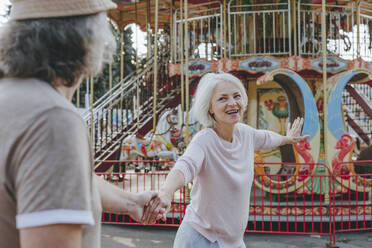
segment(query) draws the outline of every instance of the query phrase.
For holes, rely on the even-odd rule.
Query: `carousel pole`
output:
[[[157,86],[158,66],[158,41],[158,14],[159,0],[155,0],[155,30],[154,49],[154,88],[153,95],[154,93],[153,100],[153,131],[155,134],[156,130],[156,122],[157,124],[156,118],[156,114],[157,94]]]
[[[112,94],[111,89],[112,91],[112,79],[113,81],[112,74],[112,60],[109,64],[109,85],[110,97]],[[113,25],[109,25],[111,26],[111,31],[113,31],[112,28],[113,30]]]
[[[109,64],[109,86],[110,98],[111,100],[112,92],[112,84],[113,80],[112,71],[112,60]],[[110,101],[109,110],[110,117],[108,118],[109,122],[108,123],[108,127],[112,128],[111,127],[113,115],[112,108],[112,101]],[[112,27],[111,30],[113,27],[113,25],[110,26]],[[107,136],[107,133],[106,134]]]
[[[181,43],[180,61],[181,71],[180,69],[181,81],[181,114],[182,118],[181,123],[181,127],[184,123],[184,117],[185,119],[184,112],[185,108],[184,91],[184,83],[185,85],[184,78],[184,24],[183,5],[183,0],[180,0],[180,18],[181,22],[180,27],[180,37]]]
[[[90,109],[90,137],[92,144],[95,144],[93,138],[94,138],[94,134],[93,130],[94,126],[93,121],[94,120],[93,115],[93,110],[94,92],[94,81],[93,77],[90,77]]]
[[[188,0],[185,0],[185,19],[186,23],[185,30],[185,74],[186,83],[185,88],[186,108],[186,119],[185,117],[186,133],[185,141],[186,147],[189,143],[189,42],[188,27],[187,23],[188,19]]]
[[[189,142],[189,45],[188,24],[188,0],[184,0],[184,9],[185,13],[184,17],[185,21],[185,38],[184,43],[185,41],[185,66],[182,68],[185,69],[185,94],[186,106],[185,113],[186,111],[185,122],[185,143],[186,147],[188,146]],[[188,184],[185,188],[184,198],[185,196],[185,202],[190,202],[190,190],[188,186]],[[182,112],[183,114],[183,110],[182,108]]]
[[[121,112],[120,116],[122,121],[122,126],[124,125],[123,110],[123,88],[124,84],[123,80],[124,76],[124,28],[121,28],[120,33],[121,37],[120,35],[120,90],[121,94],[120,101],[120,112]],[[127,110],[126,110],[126,116],[128,116]]]
[[[326,0],[322,0],[322,16],[321,21],[322,35],[322,50],[323,58],[322,56],[323,69],[322,67],[323,73],[323,123],[324,127],[323,125],[324,135],[323,133],[324,141],[324,153],[327,154],[326,152],[327,136],[325,130],[326,130],[326,126],[327,106],[326,108],[327,102],[327,64],[326,66],[327,58],[327,49],[326,28]],[[327,165],[327,156],[325,156],[325,162]]]
[[[357,9],[356,7],[357,13],[356,13],[357,15],[357,58],[361,57],[360,56],[360,2],[362,1],[358,0],[356,3],[357,5]]]
[[[227,56],[226,44],[227,42],[227,21],[226,23],[227,19],[227,2],[228,1],[224,0],[223,5],[223,40],[224,38],[223,42],[223,46],[224,52],[223,57],[226,58]]]
[[[136,82],[136,103],[137,121],[136,123],[137,133],[139,129],[139,124],[140,118],[139,120],[140,108],[140,93],[139,84],[140,83]],[[136,62],[135,73],[137,79],[138,69],[138,28],[137,26],[135,31],[136,41]],[[138,25],[138,21],[137,4],[137,0],[135,3],[135,19],[136,25]]]
[[[173,41],[173,35],[174,37],[173,28],[173,12],[174,0],[171,0],[170,5],[170,47],[171,57],[170,59],[171,63],[174,63],[174,58]]]
[[[288,13],[292,15],[293,31],[293,36],[289,35],[289,47],[292,47],[290,46],[291,42],[290,37],[294,37],[294,55],[296,56],[298,55],[297,46],[297,38],[296,40],[297,34],[297,27],[296,22],[297,24],[296,16],[297,18],[296,11],[296,0],[294,0],[290,3],[292,3],[291,12],[293,13]]]
[[[151,19],[150,12],[150,0],[147,0],[146,9],[146,23],[147,45],[147,57],[146,55],[147,61],[151,58],[151,35],[150,31],[151,27],[151,22],[150,17]]]
[[[326,121],[327,115],[327,63],[326,65],[327,59],[327,49],[326,28],[326,0],[322,0],[322,7],[321,24],[322,46],[322,60],[323,66],[322,70],[323,74],[323,132],[324,152],[325,156],[324,157],[324,164],[328,165],[327,156],[327,134],[326,130],[327,126],[327,119]],[[326,192],[325,198],[325,202],[328,203],[330,202],[330,196],[332,192],[332,185],[330,186]],[[332,179],[331,182],[332,184]]]
[[[122,81],[124,77],[124,43],[123,45],[124,41],[124,30],[122,30],[120,34],[121,35],[120,40],[120,81]]]
[[[109,66],[109,85],[110,99],[112,95],[112,84],[113,80],[112,73],[112,64],[110,61]],[[112,113],[112,100],[110,103],[110,108],[109,106],[110,112],[110,118],[108,118],[109,121],[108,126],[111,127],[112,119],[113,118]]]

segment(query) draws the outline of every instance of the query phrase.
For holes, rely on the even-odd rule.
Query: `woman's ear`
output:
[[[214,114],[212,110],[211,109],[210,107],[209,110],[210,111],[208,111],[210,115],[213,115]]]
[[[208,111],[210,115],[213,115],[214,114],[212,110],[212,104],[210,104],[209,109]]]

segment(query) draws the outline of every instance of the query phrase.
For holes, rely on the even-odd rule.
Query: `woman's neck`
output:
[[[231,142],[233,141],[233,137],[235,124],[233,125],[228,125],[226,126],[222,125],[218,125],[218,122],[214,128],[215,131],[219,137],[229,142]]]

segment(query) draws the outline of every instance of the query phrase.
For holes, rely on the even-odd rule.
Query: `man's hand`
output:
[[[133,195],[133,203],[131,204],[130,205],[128,209],[128,213],[132,218],[138,222],[141,222],[146,209],[150,208],[150,202],[158,197],[158,193],[153,191],[144,191],[146,192],[138,193]]]
[[[301,136],[302,126],[303,128],[304,119],[299,117],[295,119],[292,125],[289,123],[288,123],[286,136],[284,136],[283,141],[281,145],[298,143],[300,141],[308,138],[309,136],[310,135]]]
[[[166,219],[166,213],[170,210],[171,206],[172,196],[171,194],[164,191],[160,191],[158,195],[151,200],[148,206],[145,210],[143,217],[141,221],[144,224],[154,224],[157,220],[162,219],[164,222]]]

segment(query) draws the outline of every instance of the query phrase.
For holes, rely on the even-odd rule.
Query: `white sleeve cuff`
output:
[[[83,224],[94,225],[94,221],[93,216],[91,211],[78,210],[62,209],[55,209],[53,210],[48,210],[37,212],[22,214],[18,214],[16,217],[16,227],[19,229],[31,227],[35,227],[48,225],[55,224]]]

